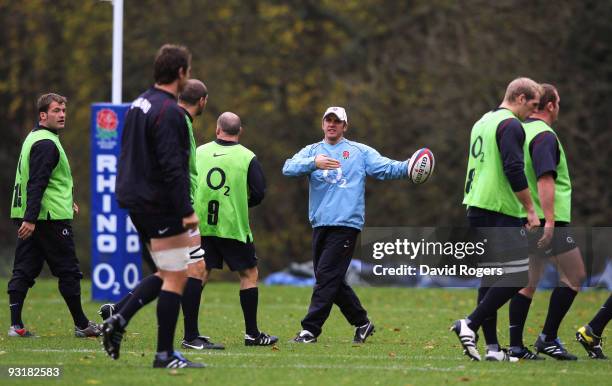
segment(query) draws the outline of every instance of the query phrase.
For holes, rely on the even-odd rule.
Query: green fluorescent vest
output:
[[[189,166],[190,178],[190,195],[191,203],[194,204],[195,193],[197,186],[197,181],[196,154],[196,143],[193,131],[192,123],[188,116],[184,115],[186,120],[189,134],[190,144]]]
[[[198,181],[194,204],[196,212],[200,220],[200,232],[202,236],[214,236],[233,239],[243,242],[252,241],[253,239],[249,223],[248,210],[248,189],[247,180],[249,164],[256,155],[242,145],[224,146],[220,145],[215,142],[211,142],[197,148],[196,158]]]
[[[560,154],[560,161],[556,168],[557,176],[555,181],[554,212],[556,221],[570,222],[571,218],[571,196],[572,188],[564,150],[560,142],[557,137]],[[525,160],[525,173],[527,177],[530,191],[536,212],[539,218],[543,219],[544,215],[538,194],[537,185],[537,180],[529,148],[531,141],[539,134],[547,130],[557,136],[553,129],[541,120],[537,120],[523,124],[526,134],[526,138],[524,146]]]
[[[57,135],[47,130],[41,129],[30,133],[26,138],[22,146],[16,173],[11,212],[11,218],[23,219],[26,211],[27,197],[27,187],[29,176],[30,165],[29,164],[31,147],[37,142],[45,139],[53,141],[57,147],[60,155],[58,163],[52,172],[46,189],[43,194],[38,220],[61,220],[73,218],[73,182],[69,163],[65,152],[61,144]]]
[[[463,204],[493,211],[518,218],[525,216],[522,205],[511,188],[503,171],[503,163],[496,139],[496,133],[499,123],[509,118],[517,118],[512,112],[506,109],[499,110],[486,113],[481,119],[474,124],[471,134],[468,164],[464,193]]]

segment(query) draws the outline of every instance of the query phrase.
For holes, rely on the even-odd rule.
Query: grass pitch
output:
[[[451,322],[472,310],[476,296],[476,290],[385,288],[356,288],[357,292],[377,329],[376,334],[360,347],[351,344],[354,331],[335,307],[317,344],[299,345],[287,343],[300,329],[300,320],[306,312],[311,292],[310,288],[260,286],[259,305],[259,328],[280,337],[280,343],[274,347],[244,347],[243,342],[243,323],[237,283],[212,283],[205,287],[201,311],[201,332],[226,346],[226,350],[202,352],[182,350],[189,359],[205,362],[209,367],[202,369],[166,371],[151,368],[155,347],[156,325],[154,303],[147,306],[131,321],[123,343],[120,360],[114,361],[105,355],[98,340],[74,338],[71,318],[52,278],[38,281],[28,295],[23,315],[25,324],[40,337],[32,339],[8,338],[3,330],[0,339],[0,384],[133,385],[241,385],[439,385],[443,384],[498,385],[508,384],[551,385],[589,385],[610,384],[612,361],[596,361],[588,359],[583,349],[574,339],[575,330],[590,319],[609,294],[603,290],[580,293],[559,331],[569,351],[580,356],[577,362],[560,362],[550,359],[537,362],[504,363],[470,362],[463,356],[456,336],[447,330]],[[525,343],[532,344],[543,324],[550,292],[537,293],[530,312],[525,334]],[[60,379],[36,378],[13,379],[6,376],[6,366],[63,366]],[[508,343],[507,306],[499,312],[498,329],[501,343]],[[0,302],[4,310],[0,315],[0,324],[7,330],[10,322],[7,296],[4,290]],[[85,311],[91,319],[98,321],[98,303],[85,301]],[[83,282],[84,299],[90,299],[90,282]],[[176,340],[178,349],[183,329],[180,317]],[[484,356],[483,341],[478,348]],[[0,284],[6,289],[6,278]]]

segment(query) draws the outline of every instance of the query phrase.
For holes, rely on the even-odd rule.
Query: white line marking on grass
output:
[[[368,360],[372,359],[385,360],[410,359],[417,360],[454,360],[463,363],[464,359],[453,357],[432,356],[414,355],[396,355],[392,357],[388,355],[365,355],[343,354],[326,354],[323,356],[330,358],[353,359],[358,359]],[[304,358],[309,357],[322,357],[323,354],[291,353],[245,353],[217,352],[208,351],[196,352],[191,351],[188,353],[201,355],[202,354],[209,356],[236,356],[243,357],[241,356],[250,357],[256,356],[263,357],[277,357],[281,356],[286,357]]]
[[[206,364],[210,368],[233,368],[256,369],[284,369],[288,368],[297,369],[316,369],[339,370],[348,370],[355,371],[362,370],[385,371],[401,371],[444,372],[451,373],[455,372],[463,374],[468,373],[473,373],[483,375],[487,373],[514,374],[517,364],[507,364],[499,364],[499,368],[483,367],[475,367],[479,365],[476,365],[468,367],[461,365],[454,367],[446,367],[401,365],[387,366],[365,365],[340,365],[318,364],[274,364],[270,365],[266,364],[255,364],[251,365],[247,364],[238,365],[224,364]],[[537,371],[537,375],[544,375],[544,373],[551,373],[555,375],[561,375],[558,368],[540,368],[541,370]],[[567,374],[584,375],[593,375],[594,371],[576,371],[572,370],[567,370]],[[528,370],[533,372],[533,369]]]
[[[398,365],[386,366],[358,364],[353,365],[307,364],[260,364],[242,364],[238,365],[226,364],[206,364],[210,368],[275,369],[311,369],[348,370],[399,371],[446,372],[475,373],[479,374],[488,373],[507,373],[514,370],[516,364],[500,364],[500,368],[478,367],[475,363],[473,368],[465,365],[458,365],[454,367],[449,367]],[[385,356],[349,355],[331,355],[301,354],[293,353],[289,354],[257,353],[215,353],[201,351],[203,352],[190,352],[190,356],[195,357],[202,355],[210,357],[218,356],[231,357],[275,357],[282,360],[282,355],[294,357],[318,357],[322,359],[337,357],[341,358],[348,357],[352,359],[370,359],[377,357],[391,359]],[[16,351],[24,352],[57,353],[95,353],[106,354],[102,351],[90,349],[21,349]],[[399,356],[392,359],[426,359],[431,360],[452,360],[465,363],[465,359],[438,357],[406,356]],[[142,353],[154,355],[154,351],[126,351],[122,354],[142,355]],[[558,374],[559,369],[553,368],[545,368],[539,374],[552,372]],[[571,371],[572,374],[593,375],[593,371]]]
[[[308,299],[302,303],[293,303],[271,304],[261,304],[260,308],[300,310],[306,313],[308,309]],[[239,309],[240,305],[238,301],[228,303],[221,303],[213,302],[203,303],[203,307],[226,309],[229,308],[235,308]],[[55,298],[28,299],[28,304],[36,303],[63,304],[64,300],[59,296]],[[425,311],[430,309],[425,306],[402,309],[403,308],[394,308],[392,312],[401,314],[408,313],[412,314],[416,311]],[[387,312],[391,306],[379,305],[374,304],[368,307],[369,311]],[[456,312],[456,308],[436,308],[436,310],[443,312]],[[99,306],[105,303],[94,301],[88,301],[87,303]]]
[[[278,358],[282,357],[303,358],[316,358],[323,357],[323,354],[309,354],[281,352],[277,353],[263,353],[231,352],[215,350],[210,350],[196,351],[191,350],[182,352],[188,352],[190,356],[195,356],[202,355],[212,357],[218,356],[221,357],[274,357]],[[399,355],[392,357],[388,355],[363,355],[341,354],[325,354],[324,356],[328,358],[334,358],[364,360],[376,359],[385,360],[411,359],[416,360],[439,360],[464,362],[465,359],[454,357],[432,356],[421,356],[417,355],[413,356]],[[105,353],[101,350],[91,349],[34,349],[24,348],[22,349],[16,349],[11,351],[18,352],[62,353]],[[124,354],[134,354],[139,355],[143,353],[148,354],[155,354],[156,351],[144,350],[142,351],[120,351]]]
[[[485,373],[514,374],[520,364],[500,363],[498,368],[492,368],[487,364],[480,367],[477,363],[463,364],[452,367],[421,366],[403,365],[402,364],[387,366],[352,364],[331,365],[327,364],[277,364],[273,363],[265,364],[243,364],[239,365],[227,364],[206,364],[211,368],[277,369],[303,369],[352,370],[397,371],[430,371],[484,374]],[[379,359],[394,360],[403,359],[407,360],[452,361],[459,363],[466,363],[466,359],[459,357],[428,356],[418,355],[401,355],[391,358],[385,355],[363,355],[329,354],[273,353],[239,353],[202,351],[198,352],[190,351],[188,356],[195,357],[201,356],[214,357],[275,357],[279,359],[290,357],[295,358],[347,358],[355,360],[364,360]],[[94,353],[105,354],[103,350],[85,349],[18,349],[12,351],[19,352],[62,353]],[[529,368],[529,371],[542,375],[546,374],[559,375],[561,369],[554,367],[546,367],[545,363],[540,366]],[[593,369],[587,371],[583,371],[572,368],[565,370],[567,374],[586,375],[591,375],[599,373]],[[144,351],[123,351],[122,354],[131,354],[139,356],[143,354],[154,355],[154,351],[142,350]],[[603,370],[607,375],[607,367]]]
[[[87,349],[16,349],[10,351],[19,352],[31,352],[52,353],[94,353],[98,352],[103,353],[103,351],[101,350]]]
[[[421,371],[436,371],[451,372],[455,371],[460,372],[468,372],[472,369],[466,369],[464,366],[450,367],[408,366],[386,366],[364,365],[358,365],[354,366],[348,365],[306,364],[260,365],[262,364],[254,365],[245,364],[239,365],[228,365],[222,364],[218,365],[207,365],[208,367],[229,368],[246,368],[250,369],[263,368],[269,369],[282,368],[311,369],[328,369],[345,370],[349,369],[354,370],[375,370],[386,371],[390,370],[399,371],[408,371],[412,370]],[[471,370],[481,373],[484,369],[475,369]],[[495,370],[492,372],[501,372]]]
[[[248,352],[197,351],[189,350],[188,357],[206,357],[210,358],[219,357],[252,357],[285,359],[290,358],[319,358],[323,360],[327,358],[332,358],[358,360],[372,360],[372,359],[393,361],[402,360],[449,361],[457,363],[455,367],[420,366],[404,365],[400,363],[391,366],[360,364],[349,365],[311,364],[244,364],[237,365],[227,364],[207,364],[207,367],[216,368],[280,369],[284,368],[305,369],[355,370],[406,371],[420,371],[476,373],[480,374],[487,373],[508,373],[516,370],[520,364],[501,363],[495,368],[489,367],[490,363],[483,363],[481,367],[476,363],[468,362],[466,358],[460,357],[405,355],[398,355],[394,357],[383,355],[316,354],[279,352],[275,353]],[[17,349],[11,351],[18,352],[63,353],[97,353],[106,355],[103,350],[85,349]],[[545,363],[537,367],[530,367],[529,370],[537,375],[559,375],[561,370],[557,367],[546,367]],[[608,374],[608,368],[602,368],[602,373],[593,368],[588,371],[582,371],[576,368],[566,368],[567,374],[586,375]],[[154,355],[155,351],[144,350],[140,351],[122,351],[122,354],[132,354],[138,356],[143,354]]]

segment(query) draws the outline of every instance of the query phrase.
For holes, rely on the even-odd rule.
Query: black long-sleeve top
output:
[[[122,146],[119,161],[116,188],[116,197],[121,207],[137,213],[178,215],[182,218],[194,213],[189,197],[190,185],[188,162],[190,150],[190,143],[187,125],[183,111],[178,105],[174,95],[154,87],[145,92],[133,102],[127,114],[122,135]]]
[[[531,157],[534,170],[537,178],[539,178],[546,174],[549,174],[556,179],[557,173],[556,169],[560,161],[560,152],[559,145],[556,135],[549,131],[544,131],[534,137],[529,144],[529,152]],[[535,121],[537,119],[529,119],[527,122]]]
[[[525,140],[525,133],[520,121],[515,118],[509,118],[499,123],[496,133],[497,144],[500,152],[503,164],[503,170],[513,191],[518,192],[527,188],[528,184],[524,171],[524,156],[523,147]]]
[[[53,170],[58,165],[60,154],[54,142],[47,139],[43,139],[33,144],[30,151],[29,168],[29,175],[27,187],[27,194],[26,209],[23,220],[31,223],[35,223],[38,217],[41,207],[41,202],[45,191],[47,187]],[[43,130],[47,130],[57,135],[57,130],[50,129],[43,126],[38,125],[32,131]]]

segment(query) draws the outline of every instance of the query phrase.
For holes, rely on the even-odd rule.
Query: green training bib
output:
[[[200,233],[204,236],[214,236],[233,239],[245,242],[253,240],[248,214],[248,186],[247,182],[248,170],[251,160],[255,157],[254,153],[241,145],[222,146],[213,141],[197,148],[196,159],[198,182],[195,197],[195,209],[200,221]]]
[[[507,119],[516,119],[515,115],[507,109],[499,109],[499,110],[486,113],[481,119],[474,124],[471,134],[468,163],[465,185],[463,204],[480,208],[500,213],[514,217],[525,217],[523,207],[513,191],[503,171],[503,164],[497,143],[496,134],[499,123]]]
[[[571,195],[572,189],[567,162],[564,150],[556,134],[552,128],[544,122],[540,120],[536,120],[531,122],[523,124],[526,135],[524,147],[525,159],[525,173],[527,177],[530,191],[535,210],[539,218],[543,219],[544,215],[538,194],[537,183],[537,179],[533,165],[533,161],[529,151],[529,147],[533,139],[539,134],[546,131],[553,133],[557,139],[560,153],[560,160],[556,170],[554,205],[555,221],[571,222]]]
[[[22,219],[26,213],[27,195],[27,185],[29,180],[30,160],[30,154],[32,146],[37,142],[41,140],[52,140],[60,153],[59,162],[53,170],[41,201],[41,208],[37,218],[39,220],[60,220],[73,218],[73,182],[69,162],[64,150],[57,135],[45,129],[41,129],[32,132],[28,135],[23,143],[17,168],[16,173],[11,211],[11,218]]]

